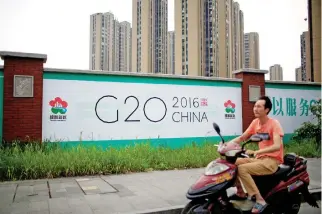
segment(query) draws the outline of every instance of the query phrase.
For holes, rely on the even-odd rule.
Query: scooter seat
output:
[[[283,164],[280,164],[277,171],[272,175],[275,176],[282,176],[287,174],[291,169],[291,167],[287,165]]]

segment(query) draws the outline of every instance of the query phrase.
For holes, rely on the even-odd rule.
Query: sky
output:
[[[48,68],[85,69],[89,69],[90,14],[102,12],[112,12],[119,21],[129,21],[131,24],[132,10],[132,0],[57,0],[53,1],[45,0],[0,0],[0,24],[1,28],[0,37],[0,51],[11,51],[47,54],[48,59],[45,65]],[[244,32],[258,32],[260,43],[260,68],[268,70],[270,65],[279,64],[283,67],[284,80],[289,81],[295,81],[295,68],[301,66],[300,45],[300,34],[308,29],[308,23],[304,20],[307,16],[307,0],[234,0],[240,4],[240,8],[244,13]],[[168,22],[168,30],[174,30],[174,0],[168,0]],[[0,65],[3,65],[3,61],[0,61]]]

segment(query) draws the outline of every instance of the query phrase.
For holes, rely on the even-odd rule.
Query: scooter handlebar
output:
[[[242,156],[246,158],[249,158],[250,156],[244,153],[241,153],[241,157]]]

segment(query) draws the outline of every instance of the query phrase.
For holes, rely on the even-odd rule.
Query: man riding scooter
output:
[[[231,141],[232,142],[239,143],[253,135],[259,133],[268,133],[270,138],[259,143],[259,151],[246,150],[246,154],[255,156],[252,158],[241,158],[237,159],[236,164],[238,167],[238,178],[236,183],[237,193],[230,199],[239,200],[247,199],[247,195],[243,190],[241,183],[242,183],[249,197],[255,196],[256,202],[252,210],[252,213],[260,213],[266,208],[267,204],[261,195],[254,181],[251,176],[262,175],[269,175],[276,172],[279,164],[283,163],[284,152],[282,138],[284,134],[283,130],[279,122],[275,119],[268,117],[268,115],[272,108],[272,103],[269,97],[265,96],[261,96],[257,101],[254,106],[253,110],[255,118],[245,132],[240,136]]]

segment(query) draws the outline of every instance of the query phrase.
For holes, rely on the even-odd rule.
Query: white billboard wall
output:
[[[270,116],[279,120],[283,128],[285,133],[291,134],[305,122],[313,120],[313,116],[309,109],[312,104],[316,103],[317,100],[321,99],[321,90],[314,90],[306,88],[305,85],[292,88],[290,87],[281,88],[269,87],[275,85],[266,85],[266,94],[272,99],[273,107]]]
[[[43,138],[52,140],[73,141],[79,141],[81,136],[84,141],[127,140],[154,139],[190,139],[217,136],[212,129],[212,123],[216,122],[220,125],[223,135],[228,136],[240,135],[242,131],[241,88],[235,85],[228,87],[232,83],[227,82],[227,87],[222,86],[218,87],[197,85],[185,85],[165,84],[94,81],[85,81],[50,79],[44,79],[43,116]]]
[[[221,82],[209,84],[209,81],[193,80],[165,81],[161,78],[151,78],[147,81],[136,80],[128,76],[124,81],[122,76],[112,78],[99,75],[95,77],[89,75],[81,78],[76,75],[69,79],[69,74],[55,74],[45,73],[43,103],[43,139],[53,141],[75,142],[84,141],[98,143],[103,142],[116,145],[121,144],[125,145],[132,141],[138,142],[151,139],[166,140],[169,146],[181,145],[195,141],[200,141],[205,139],[220,140],[211,127],[213,121],[220,125],[223,135],[230,138],[242,133],[242,104],[240,83],[235,82]],[[289,138],[295,131],[304,122],[313,120],[308,107],[321,97],[321,90],[317,87],[308,87],[304,85],[294,85],[266,83],[266,94],[272,98],[273,106],[270,116],[278,119],[281,123],[285,133]]]

